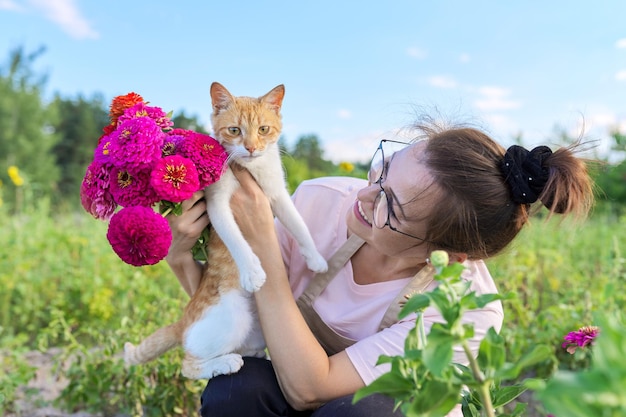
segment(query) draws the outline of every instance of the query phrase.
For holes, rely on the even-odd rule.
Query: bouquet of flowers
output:
[[[114,251],[124,262],[136,266],[156,264],[167,255],[172,237],[170,228],[165,216],[170,213],[180,214],[180,203],[198,191],[218,180],[226,168],[227,153],[221,145],[211,136],[190,130],[174,128],[170,116],[160,108],[149,106],[138,93],[131,93],[113,98],[110,108],[110,124],[105,126],[94,152],[93,160],[87,168],[80,190],[82,207],[95,218],[109,222],[107,238]],[[206,233],[197,242],[194,253],[204,248]]]

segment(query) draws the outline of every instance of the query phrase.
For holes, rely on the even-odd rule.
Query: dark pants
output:
[[[220,417],[224,416],[241,417],[368,417],[399,417],[403,414],[398,410],[393,413],[394,399],[378,394],[366,397],[352,405],[352,394],[329,402],[314,411],[296,411],[288,404],[279,387],[271,362],[264,359],[245,357],[244,365],[239,372],[231,375],[220,375],[210,380],[202,395],[200,414],[204,417]]]

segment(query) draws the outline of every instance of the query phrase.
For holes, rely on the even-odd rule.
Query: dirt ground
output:
[[[98,415],[83,412],[73,413],[68,413],[56,408],[51,405],[52,400],[58,397],[62,390],[66,387],[67,382],[54,373],[54,358],[60,353],[60,349],[51,349],[44,353],[37,351],[30,352],[25,355],[25,358],[32,366],[37,368],[36,375],[20,393],[21,398],[17,401],[15,413],[10,413],[5,417],[98,417]],[[25,393],[28,388],[29,394]]]

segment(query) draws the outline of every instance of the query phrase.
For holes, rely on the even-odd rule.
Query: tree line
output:
[[[46,75],[36,73],[33,69],[33,64],[45,51],[44,47],[28,53],[20,47],[10,52],[7,66],[0,66],[0,202],[12,204],[17,195],[9,190],[14,180],[9,173],[9,167],[16,167],[26,180],[31,199],[46,197],[57,207],[72,209],[80,206],[79,191],[86,168],[92,159],[97,140],[102,133],[102,129],[108,122],[108,102],[101,93],[93,93],[90,98],[79,94],[75,97],[65,97],[56,91],[51,102],[44,101],[44,90],[47,82]],[[368,167],[361,163],[347,162],[336,164],[325,158],[320,139],[314,134],[300,136],[292,147],[288,146],[283,138],[279,141],[287,174],[288,186],[292,191],[302,180],[327,175],[348,175],[364,178]],[[626,202],[626,161],[622,158],[621,162],[601,165],[594,174],[599,187],[598,198],[615,202],[623,206]],[[183,111],[173,115],[174,126],[207,133],[195,115],[188,115]],[[626,135],[616,130],[610,133],[614,140],[613,151],[626,152]]]

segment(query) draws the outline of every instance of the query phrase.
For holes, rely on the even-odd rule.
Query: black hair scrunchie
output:
[[[502,172],[506,181],[510,188],[513,201],[519,204],[530,204],[536,201],[543,190],[549,178],[549,168],[543,166],[545,159],[552,154],[552,150],[546,146],[539,146],[529,151],[521,146],[517,145],[513,145],[506,150],[501,167]]]

